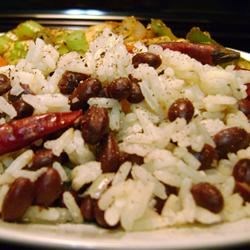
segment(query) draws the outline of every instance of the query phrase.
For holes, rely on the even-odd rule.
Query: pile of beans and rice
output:
[[[91,43],[84,57],[76,52],[71,52],[60,57],[56,49],[40,39],[30,43],[28,54],[15,65],[0,67],[0,95],[1,126],[13,121],[20,121],[38,115],[61,112],[80,112],[73,124],[43,137],[20,149],[0,155],[0,210],[2,220],[9,222],[38,223],[94,223],[105,228],[121,228],[127,231],[142,230],[150,230],[171,226],[196,223],[211,224],[239,220],[250,216],[250,71],[236,69],[231,64],[225,67],[204,65],[184,54],[154,45],[147,46],[137,41],[129,52],[123,41],[123,38],[106,29]]]

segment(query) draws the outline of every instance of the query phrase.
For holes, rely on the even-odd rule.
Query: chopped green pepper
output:
[[[66,45],[62,44],[57,46],[56,47],[56,48],[60,55],[63,55],[69,52],[69,50]]]
[[[15,64],[19,61],[18,60],[25,57],[27,53],[28,48],[28,44],[27,41],[15,41],[10,47],[4,54],[4,58],[11,64]]]
[[[193,27],[187,34],[185,38],[191,42],[195,43],[210,44],[219,44],[214,40],[213,40],[208,32],[204,32],[200,30],[201,29],[197,27]]]
[[[37,33],[41,32],[43,30],[43,26],[42,26],[38,23],[34,21],[30,20],[22,23],[18,25],[16,29],[13,31],[17,36],[20,40],[33,39],[36,37]]]
[[[69,50],[71,51],[86,52],[88,48],[88,43],[86,39],[85,32],[80,30],[76,30],[69,33],[66,37],[65,42]]]
[[[151,19],[151,28],[154,33],[159,36],[166,36],[170,38],[170,40],[177,40],[177,38],[173,33],[169,27],[167,27],[165,23],[159,19]]]

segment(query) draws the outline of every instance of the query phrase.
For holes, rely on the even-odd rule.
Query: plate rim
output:
[[[0,241],[22,246],[27,246],[44,248],[67,249],[94,249],[98,250],[103,249],[117,249],[121,250],[126,249],[132,250],[133,249],[156,249],[165,249],[170,250],[174,249],[178,250],[191,249],[212,249],[226,247],[233,247],[246,244],[250,244],[250,240],[249,236],[250,230],[250,218],[244,218],[242,220],[204,227],[195,225],[187,228],[182,227],[178,228],[167,228],[153,231],[137,232],[124,232],[118,231],[114,232],[115,236],[114,238],[103,238],[106,234],[113,235],[107,230],[98,228],[93,225],[78,225],[77,231],[80,233],[88,232],[88,230],[97,235],[98,238],[92,238],[88,237],[80,238],[80,234],[77,239],[63,238],[51,238],[51,230],[54,230],[54,235],[61,236],[69,231],[71,227],[76,227],[76,224],[47,225],[35,224],[13,224],[0,221]],[[191,227],[194,231],[189,231],[188,237],[192,236],[193,233],[197,233],[197,230],[205,230],[209,229],[208,233],[209,237],[206,239],[202,238],[194,243],[194,239],[191,240],[192,244],[187,245],[190,241],[186,238],[182,244],[182,242],[172,241],[163,244],[162,237],[169,236],[164,233],[170,233],[169,237],[179,232],[185,233],[185,229],[190,230]],[[244,230],[240,238],[238,234],[232,234],[228,231],[226,235],[231,237],[226,239],[224,235],[219,236],[223,231],[224,227],[228,226],[238,227]],[[147,236],[145,241],[145,236],[150,235],[152,238],[152,232],[154,237],[158,233],[165,234],[155,238],[160,241],[152,243]],[[31,235],[26,232],[21,230],[23,226],[33,231]],[[40,229],[47,230],[48,233],[44,234],[45,232],[39,233]],[[82,228],[82,232],[79,232],[79,227]],[[197,235],[203,236],[204,231],[202,233]],[[76,232],[76,230],[72,230],[72,233]],[[20,228],[17,232],[16,227]],[[215,239],[211,241],[211,237]],[[36,229],[38,233],[36,236],[36,231]],[[7,228],[4,227],[6,224]]]

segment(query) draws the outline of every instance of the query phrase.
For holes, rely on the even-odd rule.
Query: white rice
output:
[[[91,198],[95,199],[99,199],[105,190],[106,190],[108,186],[114,178],[115,173],[104,173],[96,178],[95,181],[93,181],[89,188],[88,188],[86,192],[84,192],[84,195],[90,195]],[[120,177],[120,172],[119,172],[115,175]],[[113,182],[112,184],[114,185]],[[117,177],[116,179],[118,179]]]
[[[13,106],[7,102],[5,98],[1,96],[0,97],[0,111],[6,114],[11,118],[14,118],[17,114],[17,113]]]
[[[77,204],[75,200],[75,199],[70,192],[64,192],[63,195],[63,200],[65,205],[68,209],[70,213],[71,217],[72,215],[72,220],[73,222],[78,224],[83,222],[83,217],[81,213],[80,209]]]
[[[69,181],[69,178],[65,170],[62,165],[58,162],[54,162],[52,166],[59,174],[60,176],[60,180],[61,178],[62,182],[66,182]]]
[[[98,176],[100,176],[102,172],[100,162],[92,161],[89,162],[76,167],[72,170],[72,187],[74,190],[78,190],[85,184],[90,183],[95,180]]]
[[[250,82],[250,71],[234,70],[230,65],[225,69],[219,66],[204,65],[188,56],[176,51],[164,50],[159,46],[153,45],[148,48],[141,43],[136,43],[134,53],[139,51],[150,52],[160,55],[163,64],[156,70],[145,63],[135,69],[132,64],[132,53],[128,52],[121,36],[116,35],[106,29],[91,45],[84,57],[76,52],[71,52],[59,58],[58,52],[50,45],[46,45],[40,38],[31,44],[27,56],[15,66],[0,67],[0,72],[11,78],[11,94],[18,95],[23,92],[22,83],[28,84],[33,94],[23,94],[22,99],[34,108],[34,115],[49,112],[62,112],[70,110],[68,96],[61,94],[57,84],[66,70],[88,74],[99,79],[105,85],[116,78],[130,75],[140,80],[139,84],[145,100],[138,104],[131,104],[129,113],[123,112],[120,102],[111,98],[96,97],[88,99],[88,104],[108,109],[110,130],[114,132],[121,151],[144,157],[144,163],[139,166],[130,162],[123,163],[116,173],[103,173],[100,162],[96,160],[91,147],[85,143],[80,130],[71,127],[55,140],[45,141],[44,147],[51,150],[56,157],[65,152],[71,161],[70,167],[62,165],[58,162],[53,163],[53,168],[57,170],[63,182],[71,182],[71,186],[76,192],[89,183],[88,189],[81,196],[89,195],[98,201],[99,208],[104,211],[104,219],[111,226],[119,223],[124,230],[153,230],[159,228],[191,223],[211,224],[238,220],[250,216],[250,202],[244,202],[241,196],[234,192],[235,181],[232,175],[234,165],[241,159],[250,158],[250,147],[228,155],[228,159],[219,160],[213,169],[201,171],[199,167],[200,163],[186,148],[190,147],[199,153],[206,144],[216,147],[212,137],[222,129],[238,126],[250,133],[250,124],[248,119],[237,107],[237,101],[246,97],[246,88],[245,83]],[[34,181],[47,170],[45,168],[35,171],[24,169],[32,160],[34,152],[27,149],[0,157],[0,211],[5,197],[12,182],[17,178],[22,176]],[[83,223],[84,217],[70,192],[63,192],[63,198],[66,208],[52,207],[46,209],[36,206],[30,206],[22,221],[34,223]],[[224,209],[217,214],[196,205],[190,190],[193,185],[201,182],[208,182],[216,186],[221,192],[225,201]],[[195,116],[189,123],[179,118],[172,122],[167,119],[167,112],[171,104],[178,98],[189,98],[195,107]],[[3,124],[17,115],[13,106],[7,102],[6,96],[0,96],[0,111],[5,113],[7,117],[2,120]],[[166,201],[160,214],[155,211],[154,206],[157,197]],[[178,194],[167,195],[164,185],[169,185],[178,189]]]
[[[34,114],[41,114],[49,112],[65,112],[70,110],[70,108],[68,102],[68,98],[59,93],[57,94],[51,94],[33,95],[27,94],[22,95],[24,101],[29,104],[34,108]]]
[[[68,209],[64,208],[56,208],[52,207],[48,208],[42,208],[38,206],[31,206],[26,212],[23,218],[24,223],[25,222],[34,223],[50,223],[55,224],[71,222],[72,220],[71,214],[70,213]]]

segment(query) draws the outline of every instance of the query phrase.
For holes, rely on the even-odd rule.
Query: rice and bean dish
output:
[[[111,27],[103,27],[92,40],[84,52],[74,51],[60,53],[57,46],[46,43],[46,39],[37,38],[29,43],[27,54],[15,63],[0,67],[0,205],[1,219],[8,222],[57,224],[62,223],[94,223],[105,228],[121,228],[126,231],[135,231],[152,230],[165,227],[197,223],[207,225],[239,220],[250,216],[250,71],[241,68],[229,63],[223,66],[196,60],[182,49],[172,49],[169,41],[145,43],[143,39],[125,42],[127,37],[116,33]],[[174,46],[190,46],[184,41],[176,41]]]

